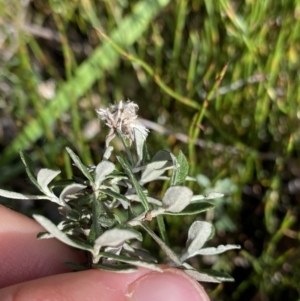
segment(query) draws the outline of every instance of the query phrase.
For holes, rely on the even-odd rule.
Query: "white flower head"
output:
[[[110,105],[110,107],[106,109],[100,109],[96,111],[100,120],[104,120],[106,125],[111,129],[107,136],[106,141],[106,146],[107,148],[110,142],[115,136],[117,131],[120,131],[129,141],[131,145],[134,140],[134,129],[139,130],[142,134],[145,140],[149,131],[147,128],[138,122],[136,112],[139,108],[137,104],[128,100],[127,102],[123,103],[122,99],[118,104],[114,105]]]

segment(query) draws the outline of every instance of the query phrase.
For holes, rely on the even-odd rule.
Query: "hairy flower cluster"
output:
[[[114,105],[110,105],[110,107],[106,109],[100,109],[96,111],[100,120],[104,120],[106,124],[110,129],[110,131],[107,136],[106,141],[106,147],[108,147],[111,140],[115,137],[117,132],[120,131],[129,141],[131,145],[134,140],[134,128],[140,131],[145,139],[147,137],[149,130],[137,121],[137,116],[136,111],[139,109],[138,105],[130,101],[125,102],[124,104],[122,100],[118,104]]]

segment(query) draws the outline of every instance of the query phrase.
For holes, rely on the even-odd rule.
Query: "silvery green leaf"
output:
[[[66,147],[66,149],[72,159],[72,160],[74,163],[81,171],[90,182],[91,183],[93,184],[94,182],[92,175],[90,173],[87,168],[81,161],[79,157],[68,147]]]
[[[146,165],[145,169],[142,174],[141,176],[140,183],[144,184],[145,183],[150,182],[154,180],[156,180],[167,170],[171,168],[172,168],[172,164],[168,161],[164,160],[165,161],[155,161],[150,163]]]
[[[35,168],[33,163],[31,159],[27,154],[20,151],[20,156],[25,166],[25,169],[28,176],[32,182],[36,186],[41,190],[40,186],[37,181],[35,175]]]
[[[124,159],[120,157],[117,157],[118,160],[122,166],[125,172],[131,181],[139,197],[141,202],[146,210],[148,211],[150,208],[146,197],[140,185],[136,179],[131,169]]]
[[[181,265],[182,263],[178,257],[160,238],[146,225],[140,222],[136,223],[138,224],[147,231],[147,232],[157,243],[165,253],[172,261],[178,265]]]
[[[122,249],[122,244],[121,246],[115,247],[107,247],[104,249],[104,253],[105,252],[113,254],[118,255],[121,253]]]
[[[56,238],[66,244],[73,247],[83,250],[89,251],[93,253],[93,249],[90,245],[83,243],[75,242],[67,236],[67,235],[57,228],[58,227],[45,217],[40,215],[33,215],[34,219]]]
[[[95,264],[92,266],[101,270],[110,271],[112,271],[118,273],[131,273],[137,271],[137,267],[133,266],[135,265],[125,264],[121,264],[123,265],[117,264]]]
[[[106,231],[95,240],[94,247],[95,250],[99,250],[101,247],[106,246],[116,247],[121,245],[128,240],[132,239],[136,239],[140,241],[142,241],[142,234],[139,232],[130,228],[124,229],[115,228]]]
[[[162,202],[160,200],[150,197],[146,196],[148,202],[154,204],[159,205],[157,206],[162,206]],[[136,194],[129,194],[131,195],[126,195],[127,199],[134,201],[140,202],[140,199],[138,195]]]
[[[166,164],[170,162],[166,160],[162,160],[164,161],[159,161],[149,162],[148,164],[133,168],[133,172],[136,173],[142,171],[146,171],[144,170],[149,169],[150,173],[153,170],[157,170],[165,167]]]
[[[48,188],[48,186],[50,183],[61,171],[57,171],[49,169],[43,168],[39,170],[37,174],[37,181],[40,187],[41,191],[45,193],[46,195],[51,196],[53,195],[52,191]]]
[[[95,190],[99,189],[106,176],[107,176],[113,172],[115,168],[115,166],[112,162],[106,161],[101,161],[97,166],[95,172]]]
[[[205,196],[205,199],[211,199],[220,198],[224,196],[224,194],[216,192],[209,192],[211,193],[207,193],[209,194]]]
[[[179,212],[183,210],[187,205],[189,205],[193,194],[192,190],[187,187],[183,186],[173,186],[169,188],[168,189],[165,194],[162,201],[164,207],[166,211],[173,212]]]
[[[193,254],[200,249],[201,249],[204,244],[208,239],[210,236],[213,230],[213,228],[211,224],[207,222],[201,221],[195,221],[191,226],[189,229],[188,233],[187,248],[187,253],[189,254]]]
[[[14,192],[0,189],[0,196],[12,199],[16,199],[31,200],[50,199],[48,198],[50,197],[41,195],[42,196],[28,195]]]
[[[190,255],[189,258],[198,255],[215,255],[220,254],[229,250],[235,249],[239,249],[242,248],[238,245],[232,245],[228,244],[230,245],[219,245],[217,248],[213,247],[203,248]]]
[[[48,239],[53,238],[55,237],[51,234],[47,232],[40,232],[39,234],[38,232],[37,239]]]
[[[171,179],[171,186],[176,186],[183,185],[185,181],[188,174],[189,167],[188,162],[181,150],[180,151],[177,157],[176,158],[176,168],[174,168],[173,173]]]
[[[129,205],[130,202],[129,201],[126,196],[120,194],[111,190],[112,189],[101,189],[101,192],[118,200],[122,205],[125,209],[127,209]]]
[[[201,213],[211,209],[214,208],[214,205],[209,203],[203,202],[198,202],[200,203],[193,202],[195,203],[192,203],[179,212],[170,212],[166,211],[162,214],[169,215],[192,215]]]
[[[197,201],[205,199],[205,196],[203,195],[194,195],[192,198],[191,202]]]
[[[128,243],[124,243],[123,246],[124,250],[134,253],[135,249],[130,245]]]
[[[134,141],[136,149],[138,160],[137,164],[135,165],[139,166],[143,159],[143,149],[144,145],[147,135],[144,134],[138,127],[134,127],[133,129],[134,133]]]
[[[186,181],[191,181],[196,182],[196,178],[191,176],[187,176],[186,179]]]
[[[235,280],[230,275],[224,272],[215,270],[205,269],[206,270],[201,270],[201,274],[205,274],[206,275],[214,278],[218,281],[220,282],[224,281],[228,282],[232,282]]]
[[[103,156],[104,161],[105,160],[109,160],[110,157],[113,150],[113,148],[114,147],[110,146],[105,150],[105,152]]]
[[[71,195],[73,195],[82,190],[86,188],[87,186],[81,184],[73,183],[73,184],[66,186],[61,193],[59,198],[61,202],[65,202],[66,200],[65,201],[66,196]]]
[[[156,271],[161,272],[163,271],[160,267],[152,263],[146,262],[140,260],[134,259],[127,257],[119,255],[112,254],[110,253],[102,252],[98,254],[104,257],[118,261],[123,262],[146,268]]]
[[[159,206],[162,206],[162,204],[161,200],[159,200],[155,198],[149,197],[147,195],[147,198],[148,202]]]
[[[184,270],[185,273],[192,277],[196,280],[200,282],[206,282],[219,283],[223,280],[220,280],[210,275],[203,273],[201,273],[195,270]]]

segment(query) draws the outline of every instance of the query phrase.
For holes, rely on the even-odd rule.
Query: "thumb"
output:
[[[136,272],[125,274],[119,274],[112,272],[94,270],[56,275],[22,283],[17,284],[0,290],[0,300],[16,300],[20,301],[35,300],[64,301],[68,300],[77,301],[81,300],[97,301],[163,301],[167,300],[178,301],[210,301],[203,288],[198,283],[183,272],[173,268],[163,267],[163,273],[156,272],[145,269],[140,269]]]
[[[165,267],[163,273],[153,272],[148,273],[134,281],[128,288],[128,300],[133,301],[163,301],[167,300],[178,301],[183,301],[187,300],[192,301],[208,301],[210,300],[203,288],[200,284],[182,271],[174,268],[170,268]]]

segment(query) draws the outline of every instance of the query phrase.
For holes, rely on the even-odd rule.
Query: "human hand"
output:
[[[44,240],[36,240],[36,234],[41,231],[45,231],[35,221],[0,205],[0,300],[4,301],[11,300],[25,301],[32,300],[40,300],[71,301],[81,300],[90,301],[94,300],[101,301],[127,301],[131,300],[140,301],[157,301],[164,300],[181,301],[185,300],[194,301],[210,301],[201,285],[182,271],[164,265],[162,273],[141,268],[136,272],[126,274],[96,270],[91,270],[79,272],[72,272],[67,268],[63,266],[63,262],[68,261],[81,263],[85,260],[82,253],[65,245],[54,239]]]

